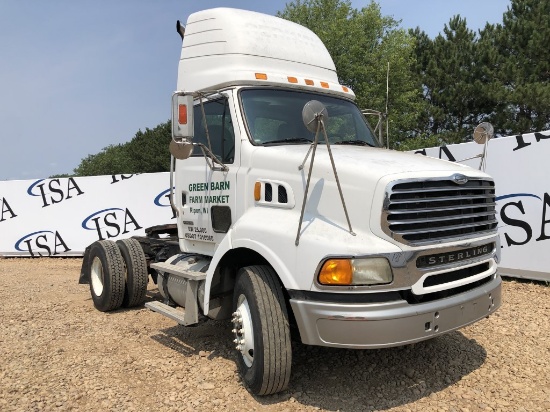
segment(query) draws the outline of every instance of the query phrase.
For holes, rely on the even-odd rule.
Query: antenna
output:
[[[386,145],[389,150],[389,124],[388,115],[389,93],[389,71],[390,65],[388,61],[387,66],[386,95],[386,99],[385,112],[383,112],[371,109],[365,109],[361,110],[361,113],[366,116],[371,116],[373,115],[378,117],[378,121],[374,129],[375,135],[378,131],[378,141],[381,146],[384,146],[383,129],[384,124],[383,122],[385,118],[386,122],[386,132],[387,138]]]
[[[390,64],[388,60],[387,67],[387,80],[386,84],[387,88],[386,99],[386,105],[385,109],[386,125],[387,145],[388,150],[389,148],[389,124],[388,111],[389,91],[389,76]]]

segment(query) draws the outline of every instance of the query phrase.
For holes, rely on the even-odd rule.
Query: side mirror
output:
[[[474,129],[473,138],[476,143],[484,145],[482,154],[479,156],[480,158],[479,170],[485,171],[486,167],[486,162],[488,154],[488,144],[489,140],[493,138],[494,134],[494,129],[491,123],[484,122],[481,123]]]
[[[484,144],[488,141],[494,137],[494,129],[491,123],[485,122],[481,123],[474,129],[473,136],[474,141],[479,144]]]
[[[184,92],[175,92],[172,96],[172,140],[170,144],[170,153],[177,159],[185,159],[189,157],[193,150],[192,140],[194,135],[194,126],[193,103],[194,99],[192,94],[187,94]]]
[[[328,112],[324,104],[316,100],[309,100],[304,106],[302,112],[302,119],[307,129],[315,134],[317,132],[319,123],[322,118],[325,123],[328,119]]]
[[[490,139],[494,137],[494,129],[491,123],[483,122],[478,125],[474,130],[473,134],[473,138],[476,143],[484,145],[482,153],[475,156],[457,161],[458,162],[480,158],[479,170],[485,171],[486,167],[486,161],[488,153],[488,143]]]

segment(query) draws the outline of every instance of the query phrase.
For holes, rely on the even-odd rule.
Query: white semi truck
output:
[[[116,241],[100,240],[86,248],[80,282],[89,284],[95,308],[105,311],[144,304],[149,275],[156,283],[163,300],[146,302],[146,306],[187,326],[209,319],[229,319],[240,372],[250,391],[261,396],[286,389],[292,369],[291,335],[304,344],[359,349],[391,347],[426,340],[457,329],[491,315],[501,305],[501,281],[497,271],[500,247],[497,232],[494,181],[485,173],[454,163],[383,149],[355,102],[352,89],[340,84],[331,58],[321,40],[310,30],[280,18],[242,10],[219,8],[190,14],[185,29],[177,23],[183,40],[177,87],[172,99],[172,140],[171,201],[178,224],[147,228],[147,236]]]

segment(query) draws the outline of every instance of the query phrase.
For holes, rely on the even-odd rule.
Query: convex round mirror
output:
[[[486,142],[494,137],[494,129],[491,123],[486,122],[482,122],[474,129],[473,136],[474,141],[479,144],[485,144]]]
[[[304,123],[308,130],[314,133],[317,131],[319,123],[322,117],[325,126],[328,119],[328,112],[324,104],[319,101],[315,100],[310,100],[304,105],[302,113],[302,118]]]
[[[186,159],[192,154],[193,150],[193,145],[191,142],[184,140],[180,141],[176,141],[172,139],[170,143],[169,148],[170,152],[174,158],[181,160]]]

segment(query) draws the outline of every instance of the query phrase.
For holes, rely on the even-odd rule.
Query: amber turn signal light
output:
[[[320,271],[318,278],[319,283],[325,285],[352,285],[353,270],[351,262],[349,259],[328,259],[323,265]]]

